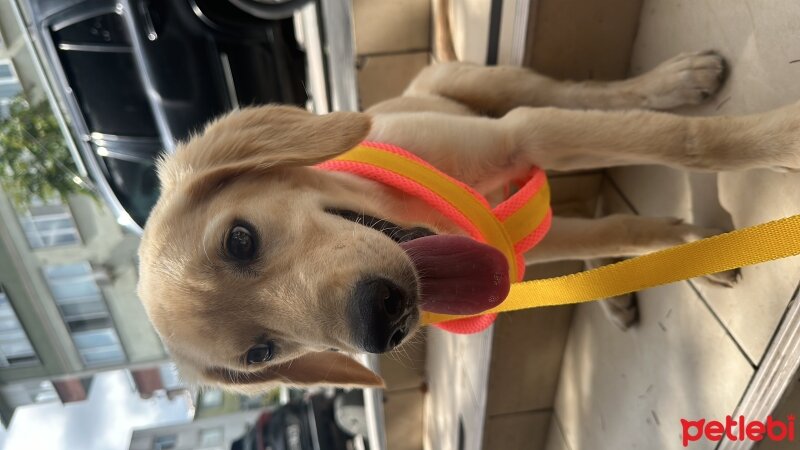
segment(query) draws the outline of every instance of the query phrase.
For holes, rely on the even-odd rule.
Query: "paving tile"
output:
[[[688,221],[692,219],[692,198],[688,172],[660,166],[637,166],[611,169],[607,172],[638,213],[645,216],[678,217]]]
[[[768,110],[800,99],[800,85],[796,81],[800,73],[800,65],[789,63],[800,56],[800,41],[788,38],[800,33],[800,3],[788,0],[779,0],[770,4],[769,8],[757,7],[750,1],[709,0],[704,2],[659,1],[649,0],[644,2],[639,33],[635,44],[631,66],[633,74],[641,73],[677,53],[711,48],[720,51],[728,60],[733,70],[723,90],[706,105],[681,109],[679,113],[695,115],[744,114]],[[800,174],[782,174],[761,170],[722,173],[718,175],[691,175],[672,169],[648,167],[613,169],[612,176],[641,213],[647,215],[676,215],[707,226],[740,228],[800,212]],[[800,257],[743,269],[743,279],[734,290],[697,284],[699,290],[751,359],[758,364],[800,277]],[[715,181],[717,196],[708,195]],[[681,32],[674,33],[679,23]]]
[[[422,69],[428,65],[430,57],[428,52],[409,53],[378,56],[368,56],[359,58],[359,64],[357,75],[358,89],[361,109],[365,109],[381,101],[400,96],[411,81]]]
[[[421,386],[425,380],[426,346],[425,338],[427,330],[423,330],[415,336],[412,341],[403,345],[402,347],[391,352],[380,356],[380,372],[385,382],[387,391],[404,390]]]
[[[387,445],[391,450],[421,450],[423,446],[422,434],[423,430],[423,407],[424,395],[421,390],[406,390],[387,393],[385,397],[384,410],[387,419],[386,423]]]
[[[428,51],[430,43],[431,5],[430,0],[353,0],[354,30],[356,50],[357,55],[414,51]]]
[[[537,412],[523,412],[503,415],[487,418],[486,435],[484,442],[483,449],[488,450],[543,450],[548,434],[552,412],[548,411],[539,411]]]
[[[603,178],[603,172],[586,172],[582,173],[570,173],[548,174],[548,180],[551,190],[551,205],[555,215],[564,216],[574,216],[591,217],[595,214],[598,195]]]
[[[497,319],[493,341],[493,348],[489,373],[489,392],[487,404],[487,416],[535,410],[548,409],[552,407],[559,377],[563,352],[572,315],[572,307],[549,307],[503,314]]]
[[[624,333],[607,320],[597,302],[577,307],[564,359],[556,407],[567,443],[572,450],[682,449],[680,418],[723,418],[734,410],[753,373],[753,369],[734,343],[685,281],[639,293],[641,324]],[[711,442],[696,443],[694,449],[712,449]]]
[[[532,2],[531,16],[524,64],[552,77],[580,80],[589,79],[612,79],[623,78],[627,72],[632,43],[636,32],[638,18],[642,0],[607,0],[600,2],[581,0],[560,0]]]
[[[564,439],[557,416],[553,413],[548,430],[548,436],[546,441],[545,450],[571,450],[570,448]]]

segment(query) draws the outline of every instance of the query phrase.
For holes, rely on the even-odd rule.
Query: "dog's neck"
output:
[[[446,234],[467,235],[464,231],[443,215],[420,199],[383,184],[348,173],[320,171],[320,176],[322,176],[329,188],[333,187],[337,190],[345,191],[356,201],[363,211],[380,218],[408,227],[421,226],[429,229],[439,234]]]

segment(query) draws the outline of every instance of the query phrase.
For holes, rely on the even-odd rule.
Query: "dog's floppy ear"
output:
[[[179,146],[174,155],[166,158],[159,164],[159,174],[163,190],[168,190],[180,181],[186,180],[201,186],[215,186],[229,178],[246,172],[270,169],[276,167],[311,165],[330,159],[354,147],[366,138],[371,126],[370,116],[354,112],[339,112],[322,115],[315,115],[299,108],[283,106],[262,106],[237,110],[209,124],[200,135]],[[196,183],[196,178],[203,178],[202,183]]]
[[[220,368],[213,368],[206,371],[205,375],[211,380],[234,389],[249,392],[256,392],[261,387],[270,388],[277,384],[297,385],[301,386],[318,385],[362,387],[383,387],[384,383],[381,377],[360,364],[350,357],[337,352],[314,352],[281,364],[269,366],[258,372],[241,372]]]

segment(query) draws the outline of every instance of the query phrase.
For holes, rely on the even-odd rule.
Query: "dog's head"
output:
[[[183,372],[201,381],[253,391],[275,382],[295,384],[380,385],[382,380],[343,352],[386,352],[399,344],[418,327],[417,282],[413,267],[403,251],[386,234],[354,221],[377,220],[353,212],[363,210],[362,199],[311,166],[345,152],[363,140],[370,129],[370,117],[357,113],[336,113],[318,117],[299,109],[284,107],[265,107],[240,110],[209,125],[203,133],[184,144],[158,165],[162,194],[147,223],[141,245],[139,294],[155,327]],[[416,233],[398,228],[394,233]],[[394,226],[386,221],[381,228]]]
[[[146,225],[140,249],[139,295],[156,329],[184,374],[199,381],[254,393],[276,383],[381,386],[382,379],[344,353],[389,351],[406,340],[419,327],[421,282],[424,278],[428,310],[475,312],[494,306],[482,300],[470,303],[470,298],[502,300],[504,285],[497,281],[508,268],[499,252],[466,238],[435,236],[426,228],[398,225],[379,215],[387,209],[368,182],[310,167],[353,148],[365,138],[370,128],[370,117],[357,113],[337,113],[320,116],[289,107],[264,107],[239,110],[209,125],[206,130],[160,162],[161,196]]]

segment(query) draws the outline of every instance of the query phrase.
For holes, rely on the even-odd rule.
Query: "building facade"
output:
[[[131,437],[130,450],[229,450],[233,442],[242,436],[256,422],[262,411],[254,410],[213,416],[197,419],[189,423],[134,430]]]
[[[93,373],[118,368],[143,368],[157,366],[167,361],[167,356],[136,295],[138,237],[124,231],[110,212],[96,199],[88,195],[73,195],[65,202],[39,202],[24,208],[14,205],[0,188],[0,419],[7,424],[15,408],[26,404],[49,401],[74,401],[84,399]],[[7,0],[0,0],[0,119],[7,111],[8,100],[23,91],[34,101],[45,99],[30,52]]]

